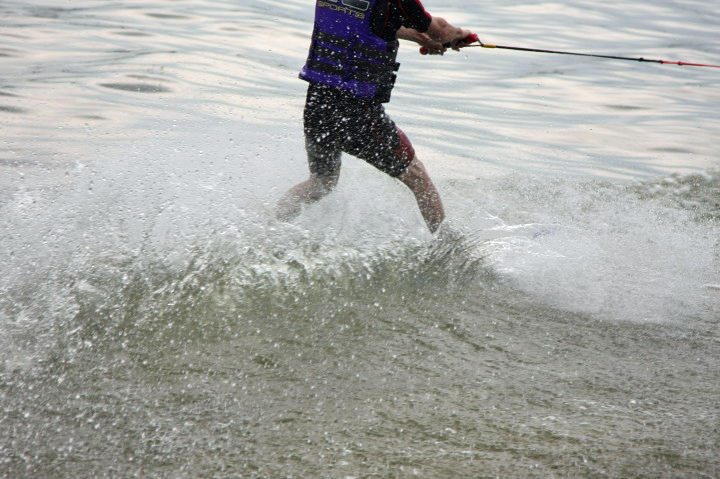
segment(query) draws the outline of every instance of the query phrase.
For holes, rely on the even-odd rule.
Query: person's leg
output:
[[[445,217],[443,205],[439,194],[436,188],[432,182],[422,162],[415,155],[412,161],[404,173],[398,176],[399,180],[409,187],[414,194],[421,213],[427,225],[431,232],[436,232]]]
[[[283,221],[288,221],[296,217],[301,211],[304,205],[310,204],[318,201],[332,191],[338,182],[340,171],[339,169],[334,172],[326,175],[320,175],[315,173],[311,173],[309,179],[294,186],[279,200],[277,207],[276,214],[277,218]]]

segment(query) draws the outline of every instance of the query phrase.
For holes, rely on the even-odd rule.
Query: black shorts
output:
[[[391,176],[396,177],[405,171],[414,158],[415,152],[407,137],[386,114],[382,103],[372,100],[358,98],[347,92],[334,88],[313,84],[309,84],[304,114],[304,129],[307,154],[311,173],[319,175],[329,175],[337,172],[341,164],[341,156],[343,152],[362,159]]]

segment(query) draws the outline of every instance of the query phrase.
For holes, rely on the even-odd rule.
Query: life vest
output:
[[[371,14],[377,0],[317,0],[314,29],[308,59],[299,76],[302,80],[345,90],[360,98],[376,99],[382,102],[389,101],[399,65],[396,61],[398,46],[398,40],[390,42],[384,40],[373,32],[371,26]]]

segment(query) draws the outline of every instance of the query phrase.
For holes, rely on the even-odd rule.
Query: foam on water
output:
[[[509,196],[495,200],[505,201],[495,230],[507,232],[507,240],[496,240],[498,250],[488,260],[500,272],[520,288],[557,307],[589,314],[597,318],[638,321],[682,321],[695,317],[710,319],[716,314],[718,297],[706,287],[719,279],[717,205],[713,199],[718,193],[718,177],[715,173],[630,185],[617,185],[599,182],[551,181],[514,178],[503,179]],[[696,186],[700,193],[696,196],[688,191],[670,199],[667,192],[677,181]],[[529,222],[532,235],[518,236],[517,220]]]

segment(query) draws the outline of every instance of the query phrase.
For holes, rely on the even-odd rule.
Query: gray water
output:
[[[280,194],[306,175],[301,123],[305,84],[295,78],[306,54],[312,14],[311,2],[139,1],[8,1],[0,10],[0,477],[317,478],[406,477],[535,478],[720,478],[720,155],[719,70],[473,48],[430,59],[404,44],[400,78],[388,111],[410,137],[444,197],[454,239],[429,236],[406,189],[360,162],[346,157],[338,190],[290,224],[275,221],[272,209]],[[473,30],[489,43],[718,64],[717,10],[707,2],[518,2],[496,5],[427,1],[427,10]]]

